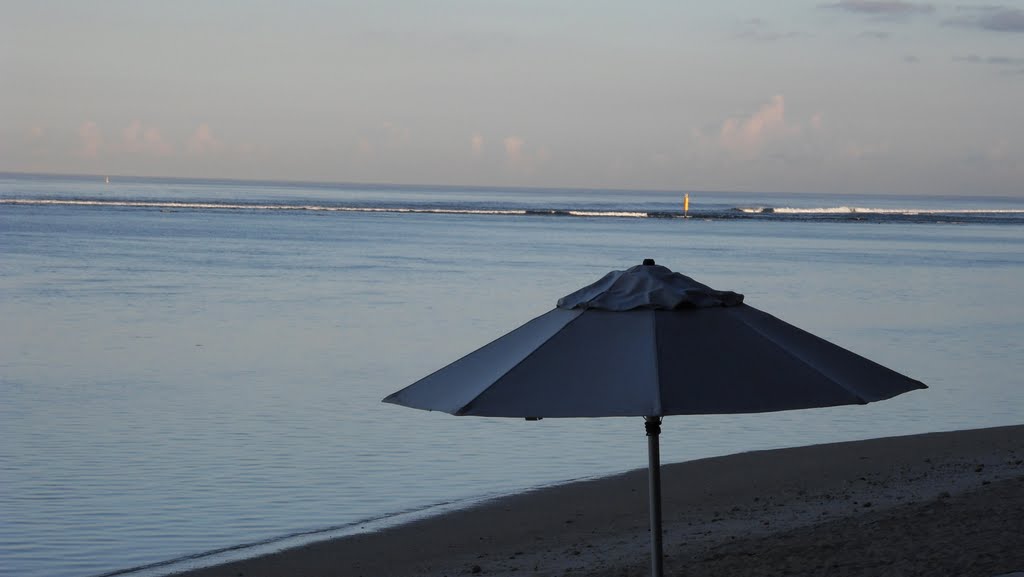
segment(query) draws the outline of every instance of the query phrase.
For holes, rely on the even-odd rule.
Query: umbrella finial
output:
[[[655,266],[656,263],[655,263],[654,259],[646,258],[648,259],[644,259],[642,265],[645,266]]]

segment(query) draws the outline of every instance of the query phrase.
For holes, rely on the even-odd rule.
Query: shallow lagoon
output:
[[[932,388],[873,405],[751,416],[670,417],[663,428],[662,452],[666,462],[769,447],[1018,423],[1024,403],[1024,307],[1017,295],[1024,282],[1024,227],[980,224],[743,221],[235,210],[179,210],[100,206],[5,206],[0,206],[0,438],[0,575],[88,576],[304,531],[338,527],[425,506],[646,466],[646,441],[640,419],[519,421],[458,418],[380,404],[380,398],[551,308],[558,298],[614,269],[653,259],[719,289],[742,291],[746,302],[929,384]],[[179,197],[194,193],[186,183],[169,192],[155,183],[156,193]]]

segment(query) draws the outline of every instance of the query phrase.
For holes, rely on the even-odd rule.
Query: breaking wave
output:
[[[1024,214],[1024,209],[927,209],[905,208],[877,208],[840,206],[838,207],[804,208],[784,207],[741,207],[736,210],[749,214],[780,214],[813,215],[858,214],[899,215],[911,216],[932,214],[937,215],[972,214],[982,215],[1017,214]]]
[[[93,207],[99,208],[154,209],[168,212],[217,210],[429,214],[496,216],[559,217],[636,219],[653,218],[672,219],[690,218],[708,220],[824,221],[863,221],[886,222],[1024,224],[1024,209],[974,208],[894,208],[839,206],[832,207],[712,206],[690,210],[688,216],[677,210],[636,210],[626,206],[590,208],[511,206],[508,202],[495,206],[449,204],[411,203],[404,205],[338,204],[327,202],[233,202],[136,199],[60,198],[0,198],[0,205]]]

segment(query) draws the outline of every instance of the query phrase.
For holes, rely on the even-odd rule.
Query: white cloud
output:
[[[538,170],[550,164],[552,156],[551,150],[545,144],[531,145],[521,137],[512,135],[504,138],[502,142],[504,149],[504,165],[508,174],[518,177],[533,177],[537,175]]]
[[[813,129],[817,131],[822,130],[823,126],[823,115],[821,112],[817,112],[811,117],[810,124]]]
[[[470,145],[473,157],[479,157],[483,154],[484,142],[483,137],[479,134],[475,132],[470,139]]]
[[[173,152],[171,145],[165,142],[159,130],[154,127],[147,127],[143,135],[143,142],[146,150],[158,155],[167,155]]]
[[[523,158],[523,149],[525,142],[523,139],[515,136],[510,136],[503,139],[506,159],[509,163],[518,164],[522,162]]]
[[[385,145],[391,147],[395,147],[408,144],[410,141],[410,131],[405,127],[390,121],[382,122],[381,128]]]
[[[173,146],[166,142],[158,128],[151,126],[145,126],[140,120],[135,120],[122,130],[121,139],[121,146],[124,151],[130,153],[139,153],[157,156],[165,156],[173,154]]]
[[[371,142],[365,137],[360,137],[357,143],[357,149],[358,153],[362,156],[368,156],[374,153],[375,148]]]
[[[222,147],[222,143],[214,134],[210,126],[205,123],[201,123],[195,130],[189,138],[187,143],[186,148],[189,153],[199,155],[213,153],[220,151]]]
[[[79,129],[80,155],[90,158],[95,158],[99,156],[103,141],[101,130],[96,122],[90,120],[85,122],[80,125]]]
[[[538,164],[544,164],[548,162],[551,158],[551,153],[548,147],[542,145],[538,149],[535,156],[536,160]]]
[[[400,158],[404,149],[412,143],[412,135],[410,130],[404,126],[391,121],[384,121],[375,127],[371,127],[357,138],[355,151],[357,156],[364,162],[393,161]]]
[[[785,115],[785,104],[783,96],[776,95],[756,112],[748,117],[730,118],[722,123],[719,133],[719,143],[722,148],[735,153],[754,154],[758,153],[766,142],[772,139],[783,137],[799,132],[799,127],[787,125]]]

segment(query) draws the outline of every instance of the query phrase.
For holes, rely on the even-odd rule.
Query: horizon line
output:
[[[847,196],[914,197],[924,196],[943,197],[976,196],[970,195],[912,193],[864,192],[851,193],[822,191],[810,192],[771,190],[702,189],[638,188],[567,186],[533,186],[466,184],[377,182],[246,178],[163,176],[120,174],[44,172],[9,170],[0,170],[0,177],[11,176],[22,176],[52,178],[105,179],[125,179],[191,183],[252,183],[315,187],[354,186],[376,189],[399,188],[425,190],[439,189],[448,190],[480,190],[510,192],[521,191],[605,192],[668,193],[688,194],[692,193],[709,194],[759,194]],[[1007,198],[1017,198],[1012,195],[978,195]]]

